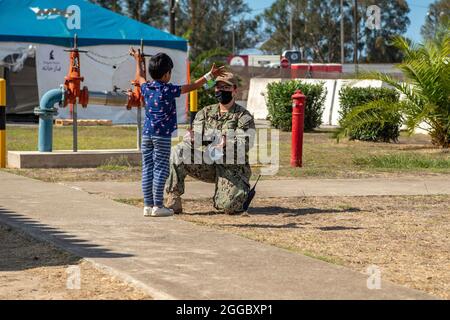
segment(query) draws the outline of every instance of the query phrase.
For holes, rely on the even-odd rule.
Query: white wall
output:
[[[268,115],[267,103],[266,105],[267,87],[269,83],[275,82],[279,82],[282,80],[280,79],[253,78],[250,80],[250,84],[247,103],[247,110],[252,113],[255,119],[265,120]]]
[[[325,107],[322,119],[323,125],[328,125],[337,126],[339,121],[339,113],[340,107],[339,96],[339,92],[345,84],[354,87],[383,87],[383,82],[376,80],[331,80],[309,79],[300,79],[301,81],[314,84],[323,82],[327,90],[327,94],[325,102]],[[256,119],[266,119],[268,115],[268,111],[266,103],[267,85],[274,82],[280,82],[282,79],[253,78],[250,82],[249,96],[248,98],[247,109],[253,114]]]

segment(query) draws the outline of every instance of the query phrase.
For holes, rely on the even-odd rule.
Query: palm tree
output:
[[[381,80],[399,91],[402,95],[402,101],[398,103],[385,103],[381,101],[374,101],[351,111],[341,124],[340,136],[347,134],[352,126],[377,121],[384,121],[383,116],[399,112],[403,121],[409,133],[413,134],[416,129],[420,128],[428,131],[432,139],[433,144],[446,148],[450,148],[450,32],[444,36],[427,41],[423,44],[414,44],[401,37],[396,37],[392,43],[404,53],[404,61],[397,66],[404,74],[405,80],[400,82],[389,75],[380,73],[372,74],[374,78]]]

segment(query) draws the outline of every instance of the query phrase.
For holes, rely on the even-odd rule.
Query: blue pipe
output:
[[[38,148],[39,152],[52,152],[53,136],[53,118],[57,113],[57,108],[53,107],[56,103],[60,103],[64,101],[64,92],[62,88],[51,90],[45,93],[40,102],[40,106],[34,110],[35,114],[39,116],[39,139]]]

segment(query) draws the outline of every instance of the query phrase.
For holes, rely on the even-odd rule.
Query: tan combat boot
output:
[[[166,196],[166,207],[173,210],[175,214],[182,214],[183,210],[182,206],[182,202],[181,197],[177,195],[172,193],[168,193]]]

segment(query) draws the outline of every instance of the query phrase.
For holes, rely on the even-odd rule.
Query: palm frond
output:
[[[218,57],[228,56],[230,53],[229,51],[221,48],[217,48],[215,49],[209,50],[202,53],[195,58],[191,63],[191,73],[193,73],[200,67],[205,63],[205,61],[209,60],[213,58]]]

